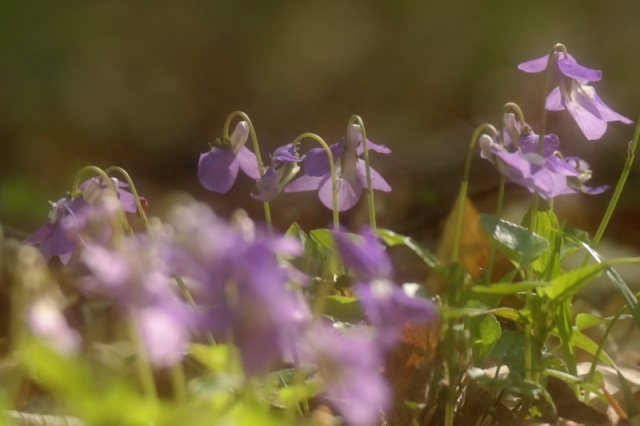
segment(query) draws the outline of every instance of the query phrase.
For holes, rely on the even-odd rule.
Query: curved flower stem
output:
[[[507,113],[512,112],[516,115],[520,125],[520,130],[522,131],[526,125],[523,113],[520,107],[516,103],[512,102],[508,102],[503,106],[502,111],[502,116],[506,115]],[[503,145],[504,118],[501,122],[499,134],[500,141]]]
[[[498,132],[493,125],[485,123],[479,126],[474,132],[471,139],[468,150],[464,168],[463,177],[460,188],[458,199],[456,205],[456,224],[454,236],[452,255],[451,262],[455,262],[458,260],[463,221],[464,217],[464,209],[468,186],[468,182],[471,165],[471,161],[473,157],[473,152],[477,141],[483,132],[489,132],[498,137]]]
[[[104,173],[109,174],[116,172],[120,174],[126,181],[130,189],[135,201],[137,211],[141,218],[146,230],[149,231],[150,229],[150,224],[145,210],[142,205],[141,198],[139,196],[133,181],[127,172],[122,168],[117,166],[113,166],[106,169]]]
[[[331,177],[332,187],[333,220],[334,224],[334,230],[339,230],[339,215],[337,193],[337,181],[334,158],[330,148],[320,136],[312,133],[304,133],[297,137],[292,144],[293,149],[304,139],[309,138],[314,140],[320,144],[327,154],[329,163]]]
[[[499,190],[496,209],[496,217],[501,218],[504,198],[504,194],[506,182],[506,178],[502,173],[500,176]],[[494,262],[495,260],[496,248],[496,244],[491,244],[490,252],[485,276],[485,280],[487,283],[491,282],[492,278]]]
[[[262,161],[257,136],[251,120],[247,114],[241,111],[234,111],[228,115],[225,121],[223,131],[223,137],[228,140],[229,136],[229,130],[232,120],[237,117],[244,121],[246,121],[249,127],[254,153],[256,157],[260,177],[264,176],[264,165]],[[263,201],[265,220],[269,234],[273,234],[273,228],[269,202]]]
[[[79,188],[83,176],[88,173],[92,173],[97,175],[104,180],[106,185],[113,193],[117,198],[117,187],[109,177],[105,171],[98,167],[94,166],[85,166],[75,176],[72,187],[72,196],[78,196],[82,192]],[[124,228],[124,231],[131,234],[133,232],[130,227],[123,210],[120,205],[118,208],[118,218]],[[121,227],[117,229],[121,231]]]
[[[152,400],[157,401],[158,399],[157,389],[155,383],[151,366],[149,363],[143,344],[138,326],[133,313],[129,313],[127,321],[128,325],[129,336],[133,343],[136,351],[136,365],[140,382],[144,395]]]
[[[545,74],[545,80],[543,88],[543,97],[540,123],[538,147],[538,154],[542,154],[543,150],[546,122],[546,102],[550,80],[554,55],[559,52],[563,53],[565,57],[568,57],[568,53],[565,46],[558,42],[553,48],[549,54]]]
[[[624,187],[629,174],[631,170],[640,136],[640,117],[636,127],[636,128],[633,140],[629,143],[627,156],[624,167],[611,199],[603,218],[591,243],[591,247],[596,249],[607,227],[611,217],[617,205],[617,203]]]
[[[349,121],[348,126],[355,124],[359,125],[362,138],[363,150],[365,165],[367,185],[367,189],[368,191],[367,196],[370,227],[371,227],[374,232],[376,228],[375,203],[370,170],[370,166],[367,142],[366,131],[362,118],[357,115],[353,115]]]

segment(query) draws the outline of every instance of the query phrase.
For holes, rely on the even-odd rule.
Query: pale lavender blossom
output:
[[[330,146],[335,164],[337,184],[337,207],[339,211],[347,210],[353,207],[358,201],[364,188],[367,188],[366,167],[364,160],[358,158],[364,151],[361,131],[358,125],[349,125],[346,139]],[[332,185],[328,155],[322,148],[314,148],[307,153],[302,163],[304,174],[287,185],[283,191],[288,192],[294,192],[316,190],[322,203],[329,208],[333,208]],[[391,188],[378,172],[370,168],[371,183],[373,189],[388,192]],[[387,154],[391,152],[386,146],[379,145],[367,140],[367,146],[370,150],[380,153]]]
[[[342,332],[322,323],[316,323],[303,335],[298,347],[298,353],[301,363],[317,365],[323,380],[324,388],[321,398],[328,405],[337,410],[345,420],[346,424],[353,426],[371,426],[379,424],[383,413],[390,408],[392,396],[390,387],[380,373],[384,363],[383,354],[376,342],[368,332],[358,328]]]
[[[70,328],[57,303],[51,297],[44,297],[36,300],[29,308],[28,313],[28,325],[31,332],[46,344],[62,355],[68,356],[77,354],[81,347],[81,338],[78,332],[74,329]]]
[[[94,177],[83,182],[79,187],[83,194],[83,198],[91,204],[95,203],[109,186],[104,181],[101,177]],[[116,195],[121,207],[124,212],[134,213],[137,211],[137,207],[134,195],[128,190],[129,186],[127,183],[118,180],[118,179],[111,177],[111,181],[116,189]],[[143,205],[147,202],[141,196],[140,200]]]
[[[255,183],[259,193],[251,195],[255,198],[262,201],[270,201],[276,197],[298,172],[300,168],[297,164],[305,158],[297,155],[298,147],[293,147],[291,143],[275,150],[271,158],[271,163],[264,175]]]
[[[541,151],[539,154],[539,136],[532,131],[528,126],[521,130],[514,120],[510,120],[507,113],[505,117],[505,142],[502,146],[496,139],[486,134],[481,136],[478,142],[481,149],[481,156],[493,163],[500,172],[514,182],[526,188],[531,192],[536,192],[546,199],[553,198],[561,195],[577,193],[598,194],[604,192],[609,186],[592,187],[586,186],[585,182],[591,178],[591,171],[586,161],[573,157],[563,158],[558,150],[559,140],[555,134],[545,134]],[[515,139],[519,133],[519,139]]]
[[[240,121],[229,138],[222,141],[218,140],[216,146],[212,146],[211,150],[201,155],[199,159],[198,176],[201,183],[205,188],[211,191],[221,193],[226,193],[233,185],[240,169],[246,174],[253,179],[259,179],[260,175],[255,154],[250,151],[245,145],[249,136],[249,124],[245,121]]]
[[[587,83],[599,81],[602,75],[600,70],[591,69],[578,64],[573,56],[560,52],[553,52],[552,57],[552,79],[557,86],[549,94],[546,101],[546,109],[555,111],[560,110],[567,110],[575,120],[580,129],[587,139],[594,140],[600,139],[606,131],[608,122],[619,121],[629,125],[632,121],[614,111],[602,101],[593,88]],[[548,65],[549,55],[537,59],[522,63],[517,67],[522,71],[530,73],[536,73],[545,71]]]
[[[433,303],[429,300],[406,293],[390,279],[393,271],[387,254],[379,243],[371,230],[362,231],[363,238],[357,239],[342,233],[335,232],[334,236],[338,250],[344,264],[353,270],[356,279],[354,290],[370,324],[377,328],[377,342],[386,350],[393,348],[399,340],[403,326],[408,324],[413,325],[428,324],[437,319],[438,314]]]
[[[145,348],[145,353],[152,364],[161,367],[167,367],[180,361],[186,352],[192,329],[196,321],[195,312],[177,295],[172,270],[159,255],[159,250],[152,242],[141,239],[128,238],[119,242],[117,249],[109,249],[101,247],[93,247],[84,251],[81,259],[91,274],[83,279],[83,288],[84,292],[104,294],[114,300],[121,310],[135,319]]]
[[[33,244],[39,248],[46,260],[58,256],[63,264],[67,264],[76,250],[81,246],[83,238],[80,234],[93,210],[92,206],[81,197],[64,197],[52,204],[47,223],[30,235],[24,242],[28,244]],[[99,243],[107,242],[111,234],[110,229],[102,229],[94,239]]]

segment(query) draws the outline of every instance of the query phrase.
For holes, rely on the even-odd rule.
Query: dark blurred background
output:
[[[372,155],[372,162],[395,190],[378,196],[379,225],[414,234],[431,228],[445,215],[456,192],[469,139],[476,126],[484,122],[499,123],[501,106],[509,100],[521,105],[529,122],[536,127],[542,100],[542,76],[519,73],[517,63],[545,55],[556,42],[563,42],[581,64],[603,70],[603,80],[594,86],[610,107],[635,121],[640,97],[640,2],[630,1],[463,1],[261,1],[233,0],[225,1],[85,2],[0,2],[0,222],[28,233],[45,221],[49,205],[69,190],[75,173],[84,165],[120,165],[129,171],[152,208],[168,193],[184,189],[226,215],[233,207],[242,207],[260,219],[262,205],[249,196],[254,184],[242,174],[229,195],[212,194],[199,186],[196,173],[198,157],[221,132],[226,115],[240,109],[252,117],[266,164],[273,149],[310,130],[332,143],[342,137],[351,114],[362,115],[370,139],[394,150],[389,156]],[[547,129],[559,134],[565,154],[583,156],[594,168],[593,185],[616,183],[634,128],[613,122],[602,141],[586,142],[567,113],[550,113]],[[273,202],[274,220],[280,229],[297,219],[307,226],[326,226],[332,217],[312,193],[285,194]],[[491,166],[478,159],[474,164],[470,192],[479,203],[495,190],[498,178]],[[622,209],[635,206],[639,177],[634,170],[622,202]],[[343,218],[350,226],[367,220],[365,198]],[[597,199],[606,204],[608,194]],[[511,187],[510,194],[523,193]]]

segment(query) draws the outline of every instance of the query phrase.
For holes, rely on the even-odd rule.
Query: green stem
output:
[[[187,392],[187,387],[185,373],[183,365],[181,362],[179,362],[171,366],[171,379],[174,392],[174,396],[177,403],[182,404],[186,403],[188,399]]]
[[[463,177],[460,188],[456,209],[456,214],[457,214],[453,245],[452,254],[452,262],[456,262],[458,260],[464,213],[465,200],[467,194],[469,174],[470,174],[471,161],[473,157],[473,153],[477,140],[483,132],[487,131],[491,132],[494,136],[498,137],[498,132],[494,126],[485,123],[479,126],[474,132],[471,139],[468,150],[464,168]]]
[[[127,320],[130,338],[136,350],[136,364],[138,375],[143,391],[144,395],[155,401],[159,398],[158,397],[152,369],[148,361],[136,321],[132,313],[130,313]]]
[[[106,169],[104,173],[109,174],[116,172],[120,174],[124,178],[128,185],[134,198],[136,205],[137,212],[140,216],[144,225],[146,230],[149,231],[151,227],[145,210],[142,205],[141,198],[138,194],[137,190],[133,181],[128,173],[122,168],[117,166],[113,166]]]
[[[496,209],[496,217],[501,218],[503,206],[506,181],[506,177],[501,173],[500,178],[499,190]],[[496,248],[496,244],[491,244],[491,245],[485,280],[488,283],[492,281],[493,268],[495,260]]]
[[[548,94],[548,89],[551,75],[553,60],[553,56],[558,52],[563,52],[566,58],[568,55],[566,48],[563,44],[557,43],[553,48],[549,54],[545,74],[545,80],[543,88],[542,108],[540,121],[541,123],[539,131],[538,154],[542,154],[543,150],[546,121],[546,101]]]
[[[327,154],[329,163],[332,187],[332,197],[334,230],[339,230],[339,215],[337,193],[337,179],[333,154],[332,154],[331,150],[324,140],[318,135],[311,133],[303,133],[296,138],[292,144],[293,149],[304,139],[309,138],[314,140],[320,144]]]
[[[624,167],[613,194],[609,204],[601,222],[591,243],[591,247],[595,249],[598,245],[607,227],[613,213],[616,207],[625,184],[632,167],[638,142],[640,138],[640,119],[639,119],[634,136],[633,141],[629,143],[627,156]]]
[[[71,195],[75,197],[82,193],[79,188],[83,176],[88,173],[92,173],[98,175],[105,183],[109,190],[113,191],[113,195],[117,197],[117,187],[109,177],[102,169],[95,166],[84,166],[76,175],[73,182]],[[133,234],[133,232],[129,225],[122,207],[119,204],[117,211],[118,218],[126,233]],[[118,227],[114,227],[114,238],[118,236],[122,236],[122,228]]]
[[[228,115],[224,123],[223,134],[224,138],[228,138],[230,125],[233,119],[237,116],[248,124],[252,141],[252,144],[258,167],[260,177],[264,176],[264,166],[261,157],[257,136],[252,122],[246,113],[239,111],[234,111]],[[273,228],[269,202],[263,201],[265,220],[269,234],[273,234]]]
[[[360,116],[354,115],[349,119],[348,127],[356,123],[359,127],[362,136],[363,154],[365,164],[367,187],[368,193],[367,191],[368,210],[370,226],[374,232],[376,229],[376,221],[374,197],[370,170],[370,166],[366,133],[364,123]]]

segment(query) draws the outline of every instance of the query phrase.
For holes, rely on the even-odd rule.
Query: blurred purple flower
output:
[[[232,225],[217,217],[206,204],[192,203],[187,205],[177,206],[170,212],[166,227],[162,232],[168,243],[163,249],[162,256],[173,269],[183,277],[203,314],[197,325],[222,340],[230,338],[239,349],[242,364],[246,373],[252,375],[263,373],[281,359],[283,354],[284,336],[293,328],[298,328],[300,323],[308,321],[310,314],[308,306],[289,282],[293,279],[302,280],[281,257],[298,256],[303,248],[296,240],[279,236],[266,236],[257,231],[251,220],[237,215]]]
[[[333,232],[337,247],[345,266],[352,268],[356,278],[354,289],[370,324],[376,327],[378,343],[386,350],[393,348],[399,340],[402,328],[406,324],[416,325],[427,324],[437,319],[438,314],[432,302],[426,299],[407,294],[391,280],[392,268],[390,260],[383,248],[377,241],[373,232],[368,229],[362,232],[363,239],[359,241],[343,233]]]
[[[555,52],[552,56],[552,77],[557,86],[549,94],[546,101],[546,109],[555,111],[567,109],[587,139],[592,140],[600,139],[606,131],[608,122],[619,121],[626,124],[631,124],[631,120],[615,112],[600,99],[594,88],[586,83],[599,81],[602,74],[600,70],[591,69],[578,64],[574,57],[560,52]],[[522,63],[517,67],[522,71],[530,73],[544,72],[547,68],[549,55],[537,59]]]
[[[256,183],[258,193],[251,195],[255,198],[262,201],[270,201],[275,198],[297,173],[300,169],[297,163],[304,159],[297,155],[298,147],[293,147],[291,143],[275,150],[271,159],[271,164],[264,174]]]
[[[520,129],[514,130],[509,122],[505,128],[509,138],[505,138],[505,146],[486,134],[480,137],[479,142],[482,157],[493,163],[500,172],[516,183],[526,188],[532,192],[536,192],[546,199],[566,194],[579,193],[596,194],[604,192],[609,186],[591,187],[583,185],[591,176],[591,172],[587,163],[583,160],[573,157],[562,158],[558,152],[559,140],[555,134],[549,134],[545,135],[541,154],[538,153],[539,136],[531,131],[528,127],[522,130],[518,143],[514,143],[511,139],[514,134],[520,133]]]
[[[91,293],[101,293],[111,298],[125,312],[135,318],[150,362],[158,367],[166,367],[180,361],[186,351],[191,334],[190,330],[196,322],[195,312],[179,298],[174,289],[175,285],[171,269],[158,254],[158,249],[151,241],[129,238],[121,241],[116,250],[99,247],[93,247],[83,252],[81,259],[91,274],[83,279],[83,291]]]
[[[54,349],[62,355],[73,355],[79,352],[81,344],[81,339],[79,333],[75,330],[70,328],[60,309],[53,299],[45,297],[35,301],[29,308],[28,315],[28,325],[31,332],[46,344]]]
[[[39,248],[46,260],[58,256],[63,264],[67,264],[70,260],[73,253],[84,241],[80,233],[94,210],[90,204],[81,197],[65,197],[52,204],[52,208],[49,213],[48,222],[25,239],[25,243],[34,245]],[[94,242],[103,243],[109,239],[112,231],[108,228],[103,228],[95,236]]]
[[[84,199],[91,204],[94,204],[108,187],[101,177],[94,177],[82,183],[79,187],[83,194]],[[120,202],[121,207],[124,212],[135,213],[137,210],[137,206],[133,194],[127,190],[130,186],[128,184],[112,177],[111,179],[116,189],[117,197]],[[144,198],[141,198],[141,203],[145,203]]]
[[[255,154],[250,151],[245,145],[249,136],[249,127],[248,123],[244,121],[240,121],[229,138],[230,139],[218,140],[216,146],[212,147],[210,151],[201,154],[199,161],[198,176],[201,183],[205,188],[211,191],[221,193],[225,193],[229,191],[236,179],[239,169],[253,179],[259,179],[260,175]]]
[[[373,232],[366,230],[359,235],[340,232],[334,232],[333,234],[336,244],[344,265],[352,269],[355,274],[359,279],[368,280],[379,278],[389,278],[392,274],[392,265],[384,247],[378,240]]]
[[[384,411],[390,408],[391,400],[391,389],[379,372],[384,363],[383,354],[376,343],[369,334],[360,330],[351,330],[343,333],[327,325],[317,323],[302,337],[299,349],[300,362],[317,365],[324,382],[323,400],[338,411],[344,418],[346,424],[353,426],[371,426],[379,424]]]
[[[334,159],[336,171],[337,185],[338,210],[343,211],[352,208],[359,200],[362,190],[367,187],[366,168],[364,160],[358,158],[364,151],[360,129],[358,125],[353,124],[349,126],[346,139],[330,146]],[[321,148],[314,148],[307,153],[303,161],[304,174],[285,187],[285,192],[294,192],[316,190],[322,203],[328,208],[333,209],[332,186],[329,161],[327,153]],[[390,186],[374,169],[370,167],[371,180],[373,189],[387,192],[391,190]],[[370,150],[380,153],[387,154],[391,151],[386,147],[367,140],[367,146]]]

